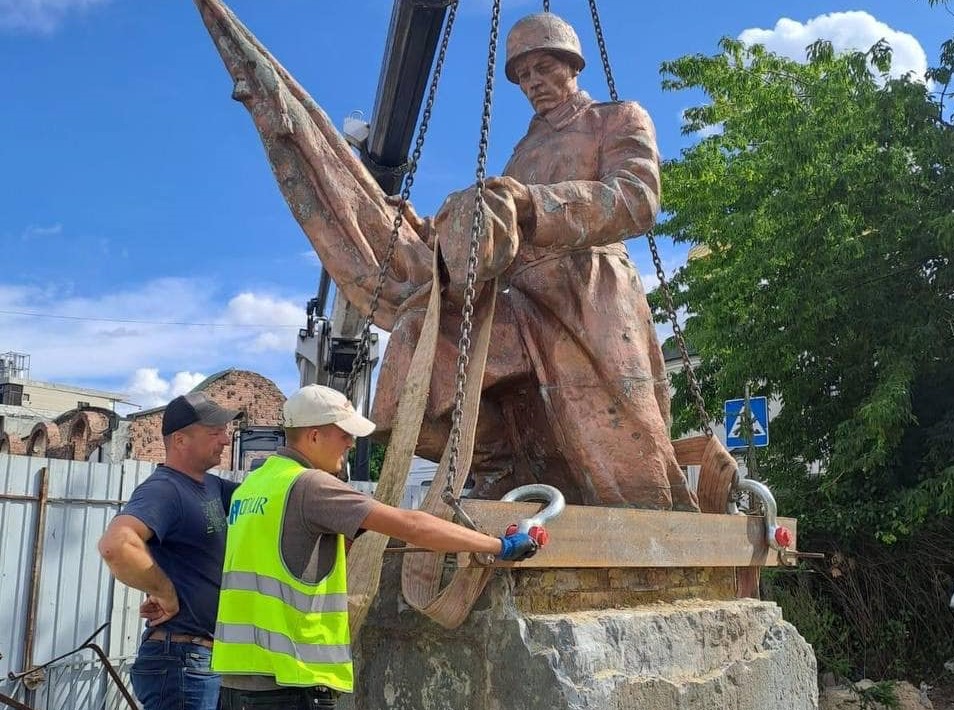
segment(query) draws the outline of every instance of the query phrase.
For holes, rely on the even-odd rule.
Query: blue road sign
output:
[[[745,419],[742,415],[745,408],[745,399],[735,399],[725,401],[725,408],[726,446],[730,449],[749,446],[746,438]],[[752,439],[752,445],[756,447],[764,447],[769,445],[769,425],[767,397],[753,397],[748,400],[752,421],[751,431]]]

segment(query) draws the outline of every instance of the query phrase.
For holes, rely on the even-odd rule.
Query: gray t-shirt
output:
[[[310,468],[310,464],[294,449],[283,447],[276,454],[294,460],[309,469],[299,476],[289,491],[282,531],[281,548],[284,563],[292,574],[307,583],[314,583],[328,575],[334,565],[336,550],[336,535],[341,534],[350,540],[362,533],[361,524],[376,503],[373,499],[359,492],[333,475],[323,471]],[[280,688],[271,675],[222,675],[222,686],[242,690],[270,690]]]

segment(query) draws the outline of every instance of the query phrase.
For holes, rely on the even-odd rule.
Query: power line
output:
[[[93,317],[72,316],[23,311],[0,310],[0,315],[7,315],[78,321],[147,325],[180,326],[194,326],[224,328],[258,328],[263,329],[290,328],[301,329],[303,325],[263,324],[244,324],[189,322],[165,321],[152,321],[129,319],[103,318]]]

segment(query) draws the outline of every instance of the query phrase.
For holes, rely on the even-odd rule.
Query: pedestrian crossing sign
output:
[[[764,447],[769,445],[769,429],[767,397],[753,397],[748,399],[749,409],[749,417],[745,416],[746,399],[726,400],[725,407],[726,446],[730,449],[747,447],[749,432],[747,425],[747,420],[751,422],[751,445],[757,447]]]

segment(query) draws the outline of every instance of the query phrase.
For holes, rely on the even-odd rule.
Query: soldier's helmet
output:
[[[571,25],[559,16],[549,12],[543,12],[525,16],[514,24],[507,37],[505,74],[512,83],[519,83],[513,66],[516,59],[532,51],[545,50],[560,56],[578,71],[584,67],[585,63],[579,38]]]

